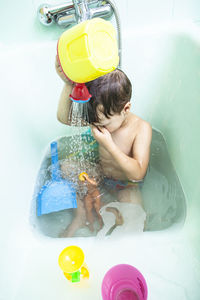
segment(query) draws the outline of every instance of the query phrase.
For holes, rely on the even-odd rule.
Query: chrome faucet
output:
[[[81,0],[83,1],[77,0],[73,0],[75,10],[77,21],[77,23],[84,21],[88,19],[90,19],[90,10],[88,6],[88,2],[87,4],[86,0]]]
[[[63,27],[67,27],[83,21],[89,19],[96,17],[101,17],[108,18],[112,16],[113,12],[111,5],[105,1],[97,0],[71,0],[66,3],[55,6],[51,6],[47,4],[43,4],[39,6],[38,11],[38,15],[39,19],[42,24],[47,26],[52,25],[54,22]]]

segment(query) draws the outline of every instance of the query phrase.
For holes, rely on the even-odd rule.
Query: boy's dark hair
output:
[[[100,105],[103,107],[102,113],[108,118],[114,113],[120,113],[123,109],[126,103],[130,101],[132,92],[132,86],[130,81],[124,72],[116,68],[115,70],[107,74],[92,81],[85,83],[92,97],[87,104],[88,115],[89,119],[89,123],[99,122],[97,111],[97,106]]]

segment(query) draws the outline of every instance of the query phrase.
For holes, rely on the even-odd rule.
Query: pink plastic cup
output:
[[[130,265],[126,264],[120,264],[111,268],[105,275],[102,284],[102,296],[103,300],[147,300],[147,285],[145,280],[142,274],[134,267]]]

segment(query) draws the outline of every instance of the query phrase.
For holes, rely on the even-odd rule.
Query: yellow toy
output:
[[[86,181],[85,176],[87,176],[89,175],[85,172],[83,172],[79,174],[79,180],[81,181],[85,181],[85,179]]]
[[[60,267],[64,273],[65,276],[69,281],[74,282],[80,282],[81,277],[82,278],[89,278],[89,272],[85,263],[84,262],[84,254],[81,248],[77,246],[69,246],[62,251],[59,256],[58,262]]]
[[[114,70],[118,66],[119,60],[117,42],[115,29],[111,23],[100,18],[94,18],[80,23],[63,33],[60,38],[57,45],[57,54],[59,62],[64,74],[73,82],[78,83],[72,92],[71,99],[74,101],[82,102],[89,101],[91,96],[88,92],[84,83],[93,80]]]

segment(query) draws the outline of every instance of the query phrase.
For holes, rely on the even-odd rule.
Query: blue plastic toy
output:
[[[60,174],[58,158],[57,142],[51,142],[51,151],[52,173],[52,179],[46,182],[46,183],[41,189],[38,195],[37,202],[37,215],[40,216],[44,214],[48,214],[54,212],[72,208],[77,208],[76,196],[76,192],[71,182],[68,181],[61,178]]]

